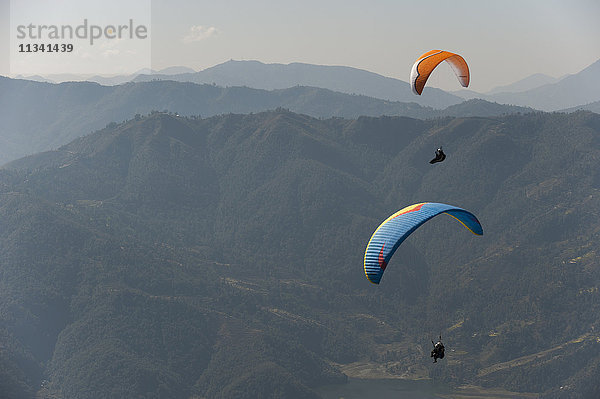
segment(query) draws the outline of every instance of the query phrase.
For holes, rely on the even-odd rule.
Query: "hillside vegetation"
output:
[[[366,377],[431,378],[456,386],[467,384],[541,394],[545,397],[596,397],[600,392],[597,376],[600,371],[600,253],[600,115],[587,112],[421,120],[402,117],[374,117],[318,119],[281,110],[247,115],[229,114],[203,119],[156,113],[111,126],[51,151],[16,160],[0,170],[0,391],[12,398],[112,398],[116,397],[223,398],[318,398],[317,387],[344,382],[352,370],[363,370]],[[366,242],[379,223],[400,208],[421,201],[446,202],[473,211],[484,226],[484,237],[475,237],[453,219],[441,216],[422,226],[397,250],[379,287],[365,279],[362,264]],[[430,341],[442,332],[448,356],[436,365],[429,359]],[[444,145],[447,161],[432,166],[428,163],[438,145]]]

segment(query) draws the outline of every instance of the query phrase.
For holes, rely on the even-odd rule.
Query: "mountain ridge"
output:
[[[548,112],[570,109],[580,109],[586,104],[598,101],[598,92],[600,92],[600,59],[575,74],[568,75],[559,79],[555,82],[542,85],[523,91],[517,92],[502,92],[481,94],[465,91],[465,98],[479,98],[505,104],[512,104],[520,106],[530,107]]]
[[[216,84],[223,87],[242,86],[269,90],[284,89],[300,85],[323,88],[348,94],[358,94],[389,101],[414,102],[422,106],[440,109],[460,103],[462,99],[471,99],[478,98],[493,102],[529,107],[549,112],[578,107],[598,100],[598,86],[596,82],[600,81],[599,60],[576,73],[555,78],[539,73],[534,74],[510,84],[493,88],[488,93],[480,93],[466,89],[446,92],[435,88],[426,87],[427,95],[415,96],[411,94],[407,83],[401,80],[384,76],[362,69],[344,66],[320,65],[295,62],[287,64],[277,63],[265,63],[255,60],[231,60],[196,72],[182,67],[173,67],[158,71],[139,71],[131,75],[110,77],[86,77],[98,83],[113,85],[133,81],[167,80],[205,84]],[[52,77],[31,77],[35,80],[46,79],[52,80]],[[81,80],[86,78],[79,76],[74,80]],[[61,79],[70,80],[68,76]]]
[[[438,89],[428,87],[427,96],[413,96],[408,83],[354,67],[307,64],[298,62],[287,64],[266,64],[259,61],[237,61],[231,60],[192,74],[173,75],[162,77],[158,75],[140,75],[134,81],[140,81],[165,78],[169,80],[188,81],[199,83],[210,84],[214,83],[220,86],[245,86],[267,90],[284,89],[298,85],[318,87],[349,94],[359,94],[390,101],[413,102],[434,108],[443,108],[460,102],[461,98]]]
[[[406,82],[350,67],[324,66],[300,63],[280,64],[265,64],[259,61],[237,61],[231,60],[192,74],[164,76],[154,76],[154,78],[217,84],[225,86],[232,85],[244,85],[256,88],[281,88],[302,85],[321,87],[341,92],[362,94],[377,98],[406,102],[415,102],[421,105],[439,109],[460,103],[449,95],[467,99],[478,98],[493,102],[534,108],[545,111],[555,111],[581,105],[598,100],[600,76],[600,59],[577,73],[556,79],[540,74],[535,74],[506,86],[495,88],[489,93],[479,93],[467,90],[447,92],[426,86],[426,93],[422,96],[413,96]],[[136,80],[150,80],[152,76],[139,75]]]
[[[327,118],[333,116],[353,118],[363,115],[379,116],[383,114],[400,115],[423,118],[444,116],[445,112],[423,107],[415,103],[390,102],[362,96],[350,95],[312,87],[294,87],[287,89],[270,91],[240,87],[221,88],[216,86],[164,81],[129,83],[117,86],[105,86],[88,82],[72,82],[57,84],[40,83],[6,78],[0,78],[0,85],[3,95],[0,99],[0,139],[4,145],[0,147],[0,164],[28,154],[55,148],[76,138],[115,122],[133,118],[155,111],[177,112],[184,116],[202,115],[209,116],[225,113],[249,113],[284,107],[296,112]],[[502,109],[496,105],[477,105],[473,111],[466,110],[469,104],[461,106],[467,114],[488,115],[511,112],[530,112],[524,108],[507,107]],[[452,114],[457,115],[457,106]]]

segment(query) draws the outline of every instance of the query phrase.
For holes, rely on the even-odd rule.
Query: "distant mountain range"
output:
[[[85,81],[98,83],[104,85],[117,85],[129,82],[133,80],[140,75],[158,74],[161,75],[172,75],[196,72],[192,69],[187,67],[178,66],[174,66],[158,70],[154,70],[145,68],[137,71],[131,74],[123,75],[92,75],[70,74],[51,74],[43,76],[36,75],[30,76],[17,75],[15,78],[42,82],[55,83],[69,82],[71,81],[76,82]]]
[[[597,101],[583,105],[575,107],[574,107],[564,110],[566,112],[572,112],[580,110],[584,110],[593,112],[598,113],[600,113],[600,101]]]
[[[529,76],[525,78],[513,83],[508,85],[500,86],[494,88],[485,94],[491,95],[499,93],[518,93],[523,92],[537,88],[548,84],[552,84],[557,82],[562,78],[555,78],[541,73],[537,73]]]
[[[118,122],[155,111],[169,111],[183,116],[200,115],[204,117],[227,113],[245,113],[258,112],[281,107],[300,113],[322,118],[337,117],[351,118],[386,115],[406,116],[423,119],[445,116],[494,116],[511,113],[533,111],[527,108],[501,105],[478,100],[469,101],[440,110],[411,103],[392,102],[360,95],[351,95],[320,88],[297,86],[291,88],[271,91],[241,87],[222,88],[218,86],[169,81],[158,81],[131,83],[114,86],[104,86],[88,82],[69,82],[58,84],[41,83],[0,77],[0,164],[25,155],[54,148],[113,122]]]
[[[581,105],[600,100],[600,59],[578,73],[557,79],[540,74],[536,74],[510,85],[493,89],[490,93],[480,94],[463,90],[449,93],[427,86],[422,96],[413,96],[408,83],[355,68],[294,63],[290,64],[266,64],[256,61],[236,61],[232,60],[199,72],[166,76],[156,75],[139,75],[135,80],[165,79],[201,83],[215,83],[221,86],[235,86],[242,85],[255,88],[270,89],[277,89],[300,85],[327,88],[338,92],[359,94],[382,99],[404,102],[415,102],[421,105],[436,108],[444,108],[461,102],[456,96],[464,95],[467,99],[478,98],[493,102],[523,106],[545,111],[556,111]]]
[[[578,73],[557,78],[538,73],[508,85],[497,87],[486,93],[478,93],[468,89],[447,92],[427,86],[422,96],[413,95],[407,82],[352,67],[315,65],[302,63],[280,64],[267,64],[257,61],[239,61],[231,60],[198,72],[185,67],[172,67],[158,71],[142,70],[130,75],[106,77],[98,76],[59,76],[31,77],[32,80],[44,80],[57,81],[85,79],[107,85],[120,84],[131,81],[169,80],[205,84],[214,84],[225,87],[238,86],[269,90],[289,88],[295,86],[306,86],[317,87],[348,94],[356,94],[390,101],[413,102],[423,106],[441,109],[460,103],[464,99],[482,99],[493,102],[523,106],[545,111],[556,111],[584,105],[596,101],[600,101],[600,59]]]
[[[416,97],[411,91],[408,83],[401,80],[387,77],[360,69],[342,66],[329,66],[300,63],[282,64],[265,64],[258,61],[236,61],[232,60],[198,72],[165,76],[157,74],[151,75],[138,75],[134,81],[146,81],[156,79],[165,79],[179,81],[187,81],[197,83],[215,84],[219,86],[245,86],[269,90],[278,89],[283,89],[299,85],[324,88],[339,92],[350,94],[359,94],[384,100],[406,102],[414,102],[420,105],[436,108],[444,108],[461,102],[462,98],[432,87],[427,89],[426,95]]]
[[[546,75],[538,73],[527,77],[511,84],[496,87],[489,91],[484,93],[476,92],[468,89],[456,90],[450,92],[465,99],[473,99],[477,98],[481,99],[485,97],[492,98],[494,94],[503,93],[519,93],[538,88],[547,84],[557,83],[561,78],[556,78]]]
[[[534,75],[522,81],[508,86],[497,88],[490,93],[482,94],[466,91],[458,91],[454,93],[468,99],[479,98],[504,104],[511,104],[529,107],[545,111],[557,111],[575,109],[600,100],[600,59],[578,73],[555,80],[544,75]],[[524,87],[531,87],[526,90],[520,90]]]

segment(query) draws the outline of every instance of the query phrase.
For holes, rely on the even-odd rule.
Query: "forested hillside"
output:
[[[350,118],[385,115],[414,117],[424,119],[445,116],[495,116],[503,114],[534,111],[527,108],[496,104],[480,100],[470,101],[442,110],[421,106],[413,102],[388,101],[362,95],[352,95],[315,87],[297,86],[284,89],[268,91],[246,87],[222,87],[170,81],[156,81],[107,86],[86,82],[69,82],[54,84],[0,77],[0,164],[39,152],[55,149],[77,138],[114,123],[154,111],[177,113],[182,116],[207,117],[221,114],[262,112],[280,107],[319,118],[341,117]]]
[[[15,398],[198,397],[296,398],[318,397],[317,387],[343,382],[359,367],[367,377],[432,378],[455,386],[467,384],[541,394],[546,397],[596,397],[600,392],[596,377],[600,371],[600,253],[600,115],[588,112],[420,120],[403,117],[374,117],[318,119],[281,110],[245,115],[230,114],[201,119],[155,113],[105,128],[52,151],[16,160],[0,168],[0,390]],[[366,243],[381,221],[402,207],[422,201],[444,202],[471,210],[483,224],[484,236],[476,237],[451,218],[441,216],[422,226],[398,249],[378,287],[366,281],[362,263]],[[448,355],[436,365],[429,359],[430,341],[442,332]],[[440,144],[449,156],[442,164],[428,164]]]

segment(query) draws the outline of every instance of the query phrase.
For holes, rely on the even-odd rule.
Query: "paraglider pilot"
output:
[[[431,164],[444,161],[446,157],[442,149],[442,146],[441,146],[436,150],[435,155],[436,155],[435,158],[428,162]]]
[[[432,341],[432,345],[433,343],[434,347],[431,352],[431,357],[435,358],[434,359],[434,363],[437,362],[437,358],[442,359],[444,358],[444,354],[445,348],[442,342],[441,341],[441,334],[440,336],[440,340],[436,343],[433,342],[433,339]]]

